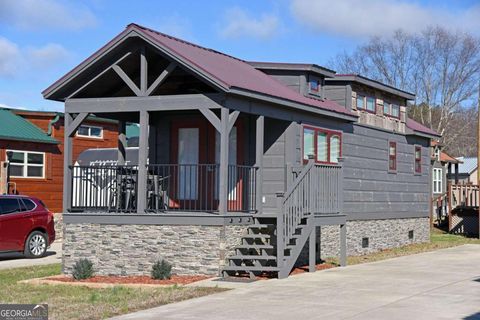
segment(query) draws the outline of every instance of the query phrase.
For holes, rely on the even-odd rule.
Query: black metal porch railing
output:
[[[138,169],[136,166],[125,166],[71,166],[72,176],[72,197],[71,210],[76,212],[81,211],[126,212],[136,212],[137,181]]]
[[[173,211],[191,211],[214,212],[218,211],[219,202],[220,168],[219,164],[166,164],[148,165],[147,210],[152,212]],[[256,168],[251,166],[229,165],[227,180],[228,191],[227,198],[227,211],[234,212],[255,212]]]
[[[217,212],[219,204],[220,168],[219,164],[153,164],[147,166],[147,190],[146,194],[147,212],[159,213],[167,211],[208,212]],[[72,174],[72,199],[70,211],[79,212],[137,212],[137,194],[138,168],[134,166],[71,166]],[[227,179],[227,211],[234,212],[255,212],[256,178],[256,167],[229,164]]]

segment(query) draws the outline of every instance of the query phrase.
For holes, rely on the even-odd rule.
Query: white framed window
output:
[[[80,137],[94,138],[98,139],[102,139],[103,137],[103,128],[98,126],[82,125],[78,128],[76,135]]]
[[[433,193],[436,194],[442,193],[443,188],[442,184],[442,180],[443,170],[440,168],[433,168],[432,177],[433,181],[432,182],[433,189]]]
[[[24,178],[45,178],[45,153],[41,152],[26,151],[14,150],[7,150],[7,155],[9,155],[9,168],[11,177]]]

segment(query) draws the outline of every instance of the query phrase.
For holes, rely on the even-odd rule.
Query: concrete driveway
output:
[[[258,281],[234,290],[209,296],[168,305],[114,318],[116,319],[210,319],[292,319],[296,320],[317,319],[463,319],[471,320],[480,318],[480,245],[465,245],[464,246],[392,259],[379,262],[334,269],[308,274],[295,275],[283,280]]]
[[[36,259],[28,259],[24,258],[22,254],[18,253],[4,253],[0,254],[0,270],[5,269],[21,267],[25,267],[39,265],[43,265],[57,263],[61,263],[62,251],[62,242],[54,242],[48,250],[46,256],[42,258]]]

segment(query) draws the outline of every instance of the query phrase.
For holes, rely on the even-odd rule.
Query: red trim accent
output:
[[[389,170],[392,171],[396,171],[397,169],[397,146],[396,142],[390,140],[389,145],[388,153],[389,157]],[[396,154],[392,155],[390,154],[390,150],[393,146],[395,153]]]
[[[304,156],[304,137],[305,129],[309,129],[314,131],[314,155],[316,163],[329,164],[337,164],[337,162],[330,162],[331,146],[331,139],[334,135],[339,137],[339,156],[342,156],[342,131],[336,131],[317,127],[308,125],[303,125],[302,136],[302,159]],[[327,136],[327,161],[321,161],[317,160],[318,156],[318,152],[317,148],[318,146],[317,139],[318,133],[325,133]],[[303,158],[303,162],[306,163],[309,161]]]

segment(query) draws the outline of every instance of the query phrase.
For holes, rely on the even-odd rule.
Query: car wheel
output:
[[[29,258],[38,258],[42,257],[46,254],[47,248],[47,238],[45,234],[39,231],[34,231],[29,235],[25,244],[24,255]]]

